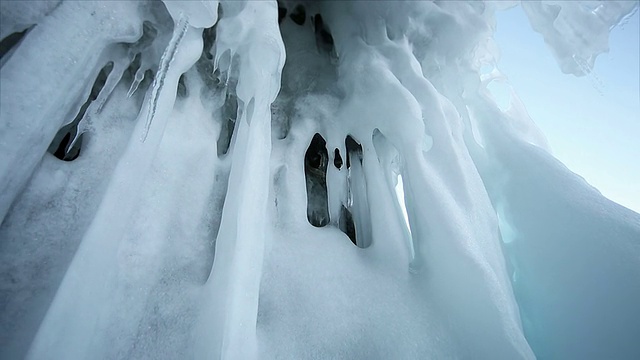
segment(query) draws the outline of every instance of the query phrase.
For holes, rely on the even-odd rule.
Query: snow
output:
[[[495,65],[499,54],[494,42],[495,13],[517,2],[337,2],[252,1],[64,2],[55,6],[34,5],[24,19],[10,23],[8,33],[34,26],[2,62],[0,106],[0,272],[1,276],[0,357],[41,359],[128,358],[499,358],[639,358],[640,310],[640,215],[611,202],[549,155],[547,142],[512,87],[500,98],[494,89],[503,77]],[[564,72],[583,76],[607,47],[608,31],[638,6],[625,2],[573,3],[564,2],[522,3],[534,29],[544,36]],[[70,162],[56,158],[60,142],[64,153],[79,145],[80,155]],[[104,65],[112,66],[101,88],[91,89]],[[10,2],[1,5],[3,19],[24,7]],[[290,17],[295,8],[305,14],[303,23]],[[328,219],[318,220],[313,213],[328,213]]]

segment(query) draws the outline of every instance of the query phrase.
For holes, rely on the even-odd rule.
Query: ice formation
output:
[[[307,358],[639,359],[640,351],[640,215],[610,201],[550,155],[544,139],[513,90],[507,110],[497,106],[487,86],[504,78],[495,67],[498,51],[492,40],[496,12],[519,2],[441,1],[201,1],[0,1],[0,282],[0,358],[58,359]],[[522,1],[533,29],[543,35],[563,72],[582,76],[590,72],[597,55],[607,50],[608,31],[639,5],[626,1]]]

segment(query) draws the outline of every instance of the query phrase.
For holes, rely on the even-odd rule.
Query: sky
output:
[[[640,13],[636,12],[624,25],[615,27],[610,34],[609,53],[601,54],[596,60],[593,73],[596,77],[577,77],[562,73],[541,35],[533,31],[522,8],[519,6],[497,13],[497,28],[495,39],[502,53],[497,68],[508,77],[510,83],[524,103],[531,117],[546,135],[553,154],[570,169],[584,178],[608,198],[628,208],[640,213],[640,19]]]

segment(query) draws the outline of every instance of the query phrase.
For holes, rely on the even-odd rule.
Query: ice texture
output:
[[[636,10],[638,5],[636,1],[570,1],[523,1],[522,6],[526,13],[534,30],[542,34],[546,42],[550,47],[563,72],[578,75],[585,75],[591,73],[596,57],[600,54],[608,51],[608,31],[621,22],[625,16]]]
[[[28,28],[41,22],[45,16],[49,15],[54,10],[61,4],[62,0],[48,0],[20,1],[15,0],[11,1],[3,1],[0,5],[0,39],[4,39],[12,33],[21,32]]]
[[[609,31],[638,7],[637,2],[617,1],[407,1],[95,1],[0,2],[0,41],[16,35],[0,66],[0,358],[58,359],[181,358],[267,359],[374,358],[551,359],[640,359],[640,215],[611,202],[552,156],[545,138],[496,64],[500,52],[493,40],[496,12],[521,4],[533,28],[543,36],[563,72],[579,76],[590,73],[597,55],[607,51]],[[510,102],[499,105],[491,92],[497,83],[503,85]]]

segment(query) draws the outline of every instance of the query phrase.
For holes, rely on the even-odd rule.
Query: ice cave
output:
[[[498,13],[518,5],[525,13],[531,30],[543,39],[564,77],[589,76],[597,56],[607,52],[610,31],[638,9],[638,1],[233,1],[229,0],[165,1],[30,1],[2,0],[0,8],[0,359],[640,359],[640,215],[610,200],[553,156],[544,136],[513,87],[506,109],[500,108],[488,86],[505,78],[496,64],[500,53],[494,38]]]

